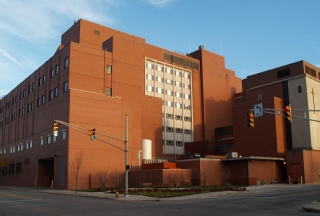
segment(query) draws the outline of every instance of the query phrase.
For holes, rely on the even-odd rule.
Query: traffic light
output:
[[[254,116],[253,112],[251,112],[247,114],[248,127],[253,128],[254,128]]]
[[[286,123],[290,123],[292,122],[291,107],[292,106],[288,105],[284,107],[284,115],[285,121]]]
[[[59,126],[57,122],[54,122],[53,129],[53,136],[56,136],[54,137],[58,136],[58,134]]]
[[[90,132],[91,140],[94,140],[95,138],[95,128],[91,129]]]

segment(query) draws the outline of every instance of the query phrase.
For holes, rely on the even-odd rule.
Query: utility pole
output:
[[[91,140],[98,140],[102,142],[124,151],[125,155],[125,165],[124,163],[125,169],[125,190],[124,197],[129,197],[128,192],[128,170],[132,168],[133,167],[128,165],[128,114],[126,114],[125,119],[125,139],[120,139],[104,134],[96,132],[95,128],[89,130],[86,128],[84,128],[74,125],[58,120],[54,120],[54,125],[53,132],[54,136],[58,136],[58,130],[59,126],[58,123],[59,123],[68,127],[76,130],[81,133],[91,136]],[[125,146],[125,149],[124,149],[104,140],[100,139],[95,136],[97,134],[102,135],[118,141],[124,142]],[[88,134],[88,130],[89,132],[91,134]]]
[[[129,170],[128,163],[128,116],[126,113],[125,120],[125,142],[124,140],[125,144],[125,197],[126,197],[130,196],[128,194],[128,168]]]

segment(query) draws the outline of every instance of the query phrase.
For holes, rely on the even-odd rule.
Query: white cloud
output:
[[[20,66],[22,66],[22,64],[16,59],[7,52],[7,51],[0,48],[0,54],[1,54],[9,60],[14,63]]]
[[[175,0],[147,0],[148,3],[157,7],[163,7],[173,3]]]
[[[0,25],[0,29],[6,32],[32,42],[37,41],[37,43],[49,40],[61,34],[61,30],[57,30],[63,26],[70,26],[72,23],[64,23],[67,17],[71,21],[80,18],[91,20],[91,21],[105,24],[109,24],[113,22],[112,18],[108,17],[106,11],[104,11],[100,5],[106,6],[111,5],[108,0],[103,2],[98,1],[88,4],[89,0],[41,0],[43,1],[33,0],[24,1],[22,0],[14,0],[10,1],[2,1],[0,9],[0,17],[3,22]],[[98,4],[93,4],[97,2]]]

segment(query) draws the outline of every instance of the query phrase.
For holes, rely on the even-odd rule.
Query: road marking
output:
[[[18,198],[30,200],[40,200],[37,198],[29,197],[17,195],[8,194],[4,193],[0,193],[0,195],[4,195],[10,197]]]

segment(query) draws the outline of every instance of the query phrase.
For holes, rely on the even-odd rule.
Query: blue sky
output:
[[[52,56],[60,43],[62,32],[67,30],[73,24],[74,20],[81,18],[131,34],[145,38],[147,43],[173,51],[181,53],[188,53],[198,49],[201,44],[207,49],[225,57],[226,67],[235,71],[238,77],[243,78],[253,74],[297,61],[304,60],[320,68],[320,0],[53,0],[0,0],[0,96],[8,93]]]

